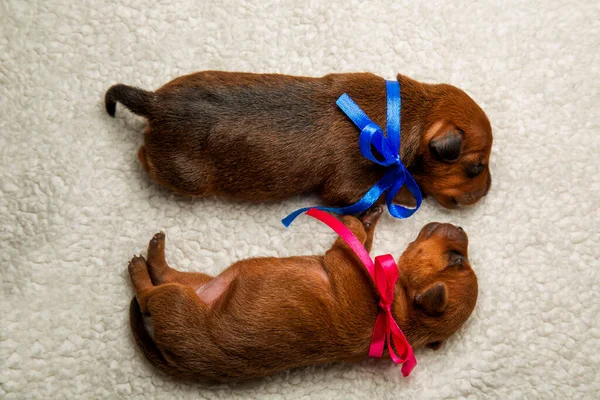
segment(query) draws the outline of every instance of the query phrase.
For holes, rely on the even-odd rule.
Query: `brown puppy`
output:
[[[282,258],[256,258],[237,262],[215,278],[201,273],[183,273],[170,268],[165,260],[164,248],[165,234],[159,233],[150,241],[147,260],[135,256],[128,265],[136,296],[130,306],[130,323],[136,340],[150,362],[168,374],[180,377],[223,381],[255,378],[296,367],[325,363],[358,361],[367,357],[372,333],[378,313],[378,295],[366,270],[342,239],[338,239],[324,256],[313,256]],[[474,308],[478,293],[477,280],[467,258],[468,239],[463,230],[449,224],[429,223],[399,259],[399,279],[396,285],[392,313],[413,349],[425,346],[436,348],[465,322]],[[374,228],[382,209],[376,207],[364,213],[360,220],[351,216],[342,217],[342,221],[370,251]]]
[[[386,92],[384,79],[369,73],[334,74],[319,78],[296,77],[283,75],[206,71],[180,77],[153,92],[120,84],[110,87],[105,96],[106,111],[114,117],[117,100],[135,113],[149,118],[144,143],[138,154],[143,167],[155,181],[181,194],[196,196],[217,195],[253,201],[277,200],[315,191],[329,205],[346,205],[356,202],[383,176],[385,169],[364,158],[359,150],[358,129],[336,105],[337,98],[345,92],[381,127],[386,127]],[[401,158],[425,194],[434,196],[444,207],[473,204],[488,192],[492,178],[488,166],[492,142],[491,126],[484,112],[467,94],[455,87],[444,84],[425,84],[398,74],[402,98],[402,137]],[[414,199],[404,188],[396,198],[397,203],[414,204]]]

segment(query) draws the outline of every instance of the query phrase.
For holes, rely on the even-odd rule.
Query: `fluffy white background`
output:
[[[397,1],[280,1],[270,4],[264,1],[43,1],[0,0],[0,280],[0,398],[170,398],[395,398],[596,398],[600,389],[600,286],[599,267],[600,245],[599,8],[598,1],[462,2],[431,1],[420,5]],[[314,200],[300,199],[274,204],[250,205],[213,199],[185,200],[156,187],[140,168],[136,156],[145,121],[119,108],[117,120],[109,118],[102,105],[104,91],[117,81],[155,89],[177,75],[205,69],[283,73],[318,76],[331,72],[370,71],[392,79],[398,71],[425,81],[451,83],[465,89],[488,113],[495,135],[492,159],[493,187],[485,201],[464,211],[448,212],[430,200],[407,222],[385,217],[377,231],[374,252],[399,254],[425,223],[436,220],[460,223],[471,237],[470,255],[480,283],[480,300],[472,319],[439,351],[418,351],[419,366],[407,380],[392,363],[373,360],[353,365],[333,365],[293,371],[248,384],[236,385],[183,384],[161,376],[147,364],[129,336],[127,311],[132,291],[125,269],[131,254],[143,252],[153,233],[163,228],[167,233],[167,257],[174,267],[217,274],[235,260],[253,256],[322,253],[335,237],[326,227],[302,217],[287,231],[278,221],[289,212]]]

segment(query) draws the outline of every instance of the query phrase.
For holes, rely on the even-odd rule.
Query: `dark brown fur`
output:
[[[380,126],[385,127],[386,99],[384,79],[369,73],[333,74],[320,78],[297,77],[273,74],[259,74],[206,71],[179,77],[153,92],[119,84],[108,89],[105,99],[107,112],[114,116],[117,101],[148,120],[145,141],[138,154],[143,167],[155,181],[181,194],[196,196],[216,195],[252,201],[276,200],[316,191],[328,205],[344,205],[355,203],[386,171],[362,156],[358,144],[359,131],[334,102],[344,91]],[[398,74],[402,95],[402,160],[411,171],[424,193],[433,196],[445,207],[474,203],[487,193],[492,183],[488,165],[492,142],[491,128],[485,113],[466,93],[451,85],[427,85]],[[395,200],[408,204],[414,201],[404,189]]]
[[[164,234],[159,233],[150,241],[147,260],[136,256],[130,262],[129,271],[136,293],[130,308],[131,327],[136,340],[150,362],[168,374],[180,377],[224,381],[256,378],[291,368],[325,363],[358,361],[367,357],[372,332],[378,312],[378,297],[369,276],[354,254],[342,240],[338,239],[324,256],[247,259],[234,264],[215,278],[201,273],[187,273],[176,271],[167,265],[164,253]],[[399,259],[399,279],[396,285],[392,313],[414,349],[427,345],[436,348],[462,325],[472,312],[477,298],[477,279],[468,262],[468,240],[465,233],[452,225],[432,223],[425,226]],[[377,207],[358,219],[347,215],[341,219],[370,252],[374,229],[382,209]],[[151,320],[151,330],[144,325]]]

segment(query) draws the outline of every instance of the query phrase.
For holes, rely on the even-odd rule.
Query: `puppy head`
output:
[[[468,238],[463,229],[450,224],[430,223],[423,228],[415,241],[410,244],[399,260],[399,283],[404,293],[403,311],[407,319],[403,327],[409,341],[413,347],[429,346],[436,349],[467,320],[475,306],[478,294],[477,278],[469,263],[468,256]]]
[[[491,125],[483,110],[463,91],[453,86],[452,85],[428,85],[427,96],[430,111],[425,117],[424,133],[411,171],[424,194],[433,196],[439,203],[448,208],[473,204],[487,194],[491,185],[491,176],[489,168],[489,161],[492,143]]]

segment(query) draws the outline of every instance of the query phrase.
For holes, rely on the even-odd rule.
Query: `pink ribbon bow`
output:
[[[372,335],[369,356],[378,358],[383,355],[384,346],[386,342],[391,359],[397,364],[402,364],[401,371],[404,377],[408,376],[417,363],[412,348],[392,315],[391,308],[393,301],[395,284],[398,278],[398,267],[393,257],[389,254],[378,256],[373,261],[362,244],[343,223],[331,215],[317,209],[313,208],[307,211],[307,215],[319,220],[334,230],[350,247],[362,262],[373,280],[380,295],[379,312]]]

